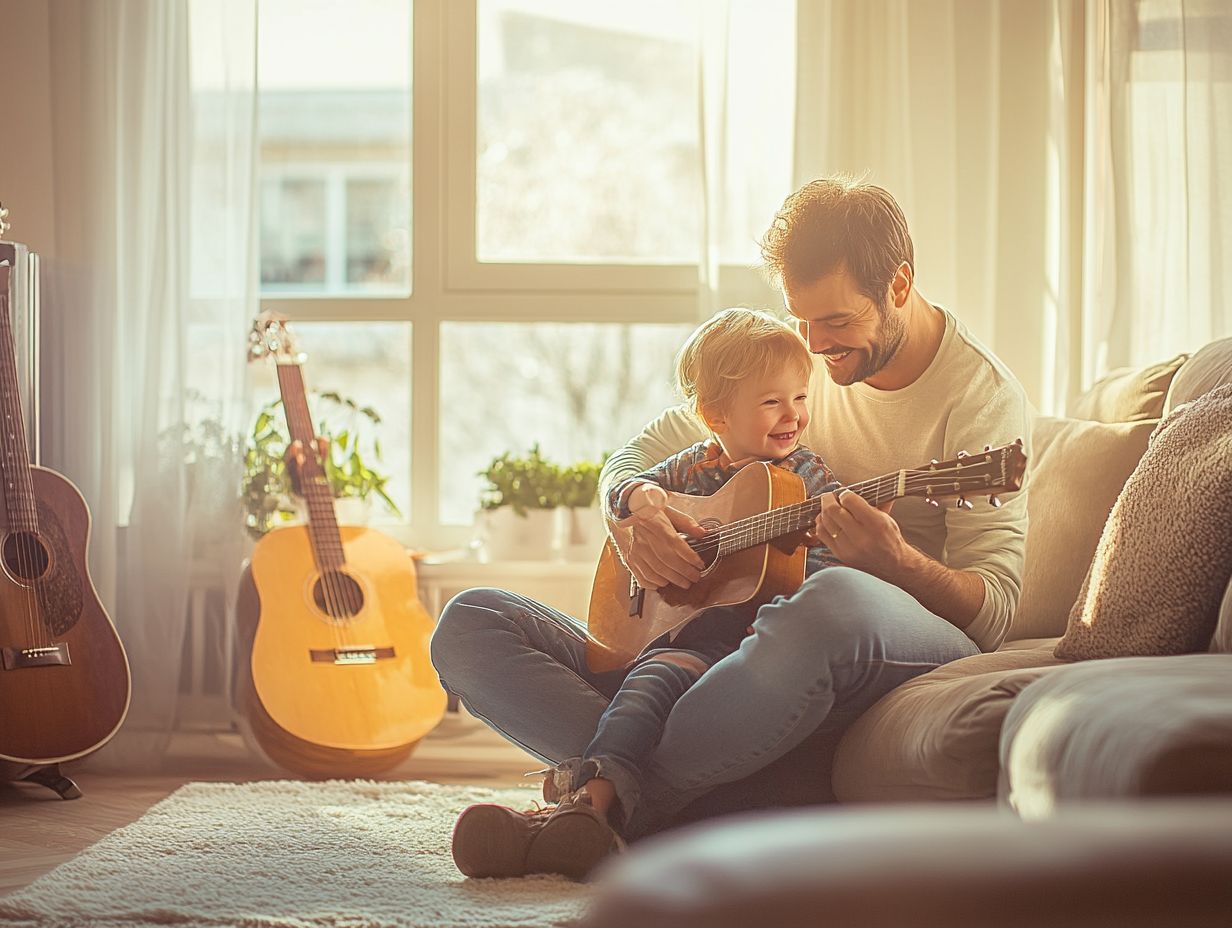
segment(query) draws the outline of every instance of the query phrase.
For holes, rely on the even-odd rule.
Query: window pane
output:
[[[402,0],[350,0],[344,7],[333,0],[261,0],[258,60],[261,146],[261,284],[266,292],[399,295],[410,291],[411,4]]]
[[[335,436],[344,429],[363,436],[359,444],[364,464],[390,477],[385,489],[402,515],[393,513],[374,497],[371,515],[374,522],[409,521],[411,448],[411,325],[407,323],[341,323],[291,322],[290,329],[296,338],[298,350],[305,355],[303,378],[309,393],[314,426],[319,434],[327,430]],[[259,410],[281,394],[272,362],[250,364],[253,403],[248,428]],[[343,405],[320,398],[319,394],[333,392],[353,401],[358,408],[370,407],[380,416],[379,424]],[[374,442],[380,440],[381,460],[373,459]]]
[[[325,282],[326,260],[326,204],[325,183],[320,180],[290,177],[282,178],[268,176],[263,179],[261,193],[261,279],[263,286],[317,285],[315,289]]]
[[[690,263],[698,260],[699,194],[697,3],[685,0],[669,3],[635,0],[618,3],[577,3],[570,0],[480,0],[478,7],[477,86],[477,252],[480,261]]]
[[[441,522],[448,524],[470,524],[484,481],[475,474],[501,452],[523,453],[537,441],[546,457],[560,464],[597,459],[605,452],[617,449],[674,400],[672,385],[675,354],[691,330],[690,325],[543,323],[443,323],[441,329],[440,416]]]

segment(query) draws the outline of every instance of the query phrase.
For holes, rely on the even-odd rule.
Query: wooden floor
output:
[[[0,895],[19,889],[114,830],[139,818],[147,809],[187,782],[204,780],[234,782],[294,778],[290,773],[266,766],[249,752],[238,734],[177,734],[159,772],[148,774],[115,774],[92,771],[88,764],[65,770],[83,790],[83,798],[64,802],[48,789],[28,784],[0,784]],[[422,742],[408,760],[384,779],[419,779],[443,783],[503,786],[525,782],[521,774],[541,766],[540,762],[499,738],[481,723],[463,713],[449,713],[439,727]]]

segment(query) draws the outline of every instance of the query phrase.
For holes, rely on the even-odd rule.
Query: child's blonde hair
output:
[[[770,371],[791,365],[807,378],[812,374],[813,362],[809,348],[797,330],[768,312],[739,307],[721,311],[696,329],[679,352],[676,370],[677,387],[693,412],[707,418],[707,411],[725,411],[740,382],[751,376],[760,376]]]

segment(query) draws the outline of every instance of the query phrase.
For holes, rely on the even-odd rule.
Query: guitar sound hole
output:
[[[318,609],[335,619],[345,619],[357,615],[363,607],[364,597],[362,589],[356,581],[341,571],[330,571],[318,578],[313,587],[313,598]]]
[[[701,558],[704,564],[703,572],[710,569],[718,558],[718,544],[716,539],[700,539],[692,542],[692,546]],[[708,535],[714,535],[723,525],[715,518],[704,518],[699,523],[700,527],[704,529]]]
[[[49,552],[37,535],[29,532],[15,532],[6,537],[3,544],[3,555],[5,567],[9,574],[20,581],[33,582],[41,578],[47,573],[50,563]]]

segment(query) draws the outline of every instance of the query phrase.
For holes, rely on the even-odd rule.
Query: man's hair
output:
[[[878,186],[862,183],[851,177],[842,175],[813,181],[788,196],[760,243],[764,264],[774,284],[808,285],[841,268],[853,277],[858,290],[881,309],[885,304],[886,292],[899,266],[905,262],[914,270],[913,245],[902,210],[889,192]]]
[[[808,379],[813,369],[813,360],[807,345],[795,328],[765,311],[742,308],[730,308],[720,312],[697,328],[678,353],[676,375],[678,389],[694,413],[704,415],[706,410],[725,411],[740,382],[747,378],[792,366]]]

